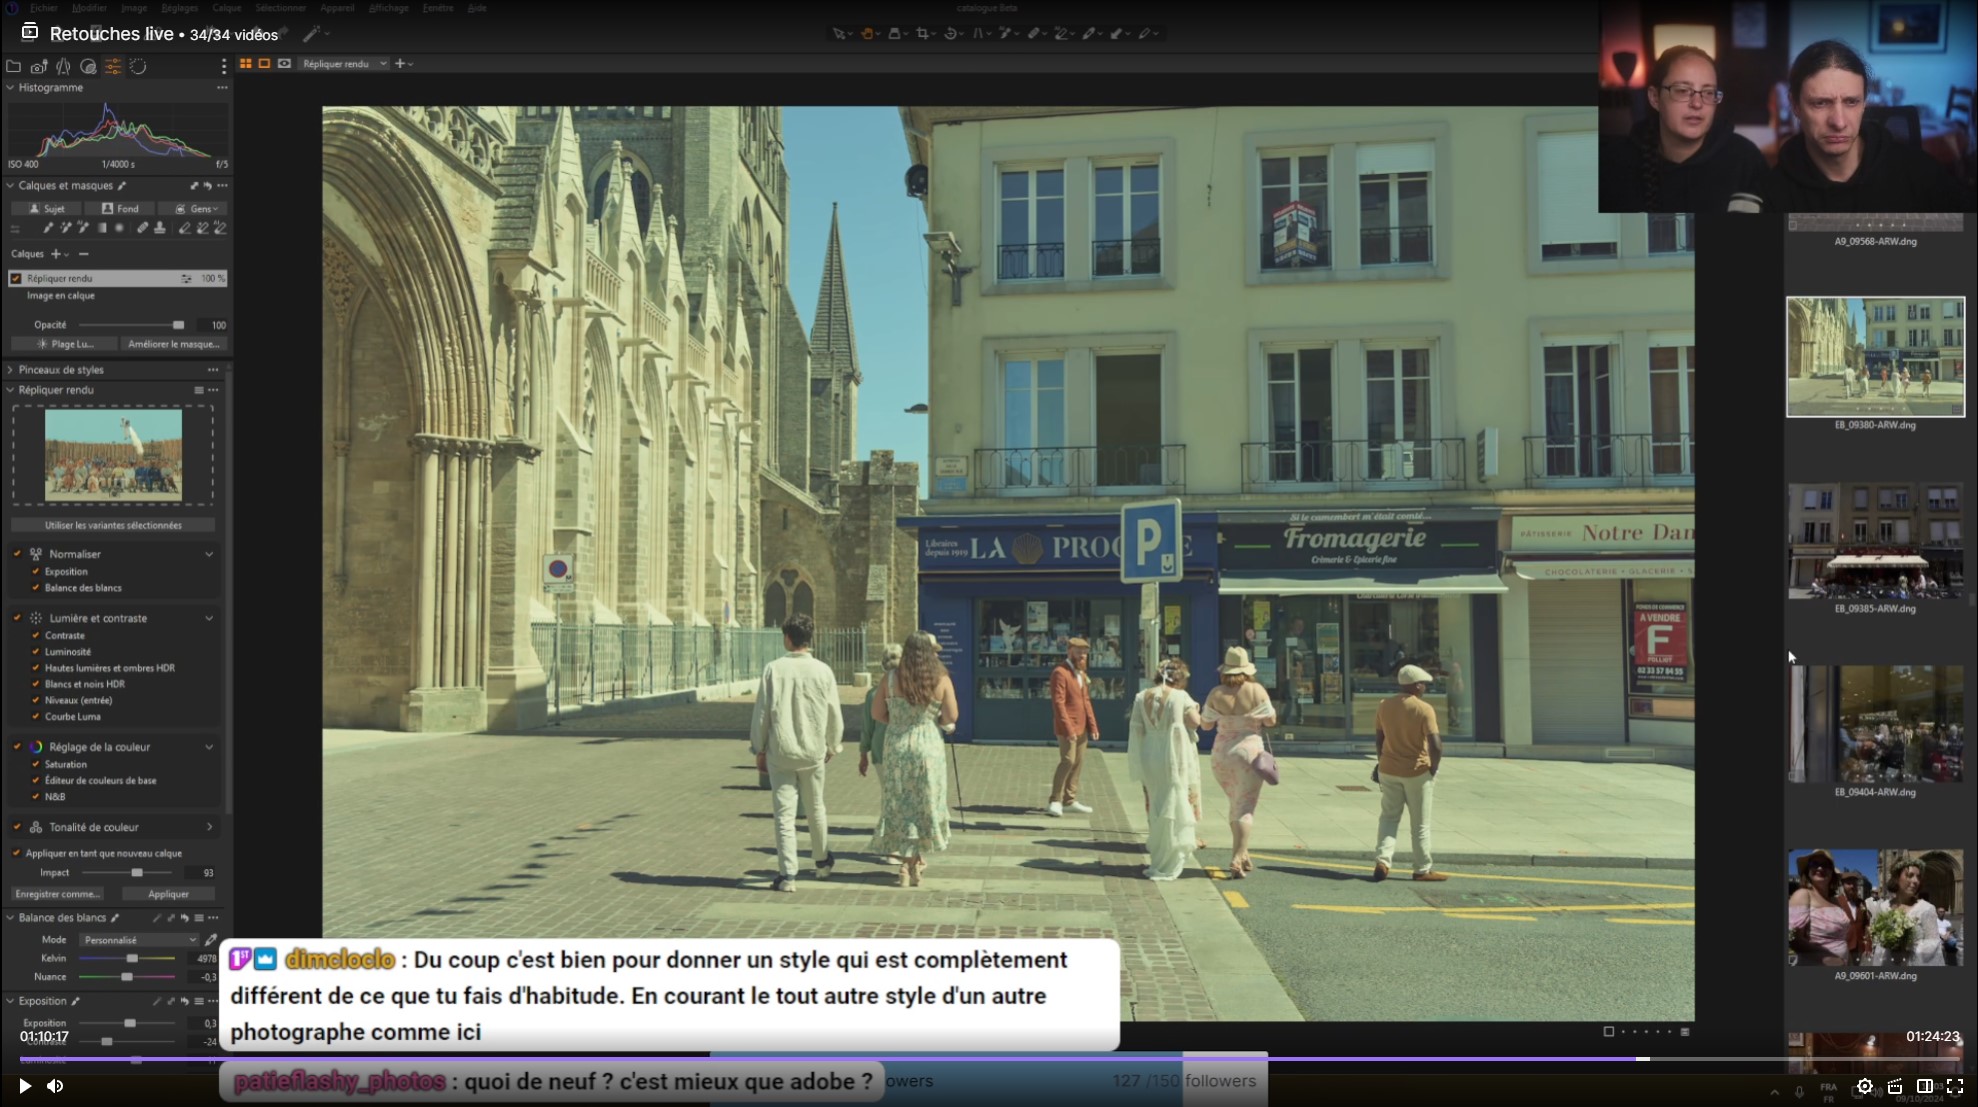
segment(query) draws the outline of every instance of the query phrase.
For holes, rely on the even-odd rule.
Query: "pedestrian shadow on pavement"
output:
[[[631,741],[658,741],[678,739],[724,739],[746,744],[746,735],[739,735],[732,729],[695,731],[691,730],[668,730],[664,733],[632,734],[621,731],[575,730],[564,728],[536,728],[522,732],[527,735],[583,739],[576,744],[589,745],[603,745]]]
[[[827,830],[831,836],[857,835],[870,837],[872,830],[868,827],[833,825]],[[773,813],[753,812],[743,812],[740,817],[752,819],[773,819]],[[749,847],[764,852],[774,852],[773,847]],[[807,834],[807,826],[798,836],[803,837]],[[799,816],[798,823],[806,823],[804,819]]]
[[[624,871],[618,871],[611,874],[615,879],[628,884],[681,888],[699,887],[708,888],[734,888],[737,880],[733,877],[716,877],[685,875],[661,875]]]
[[[1264,862],[1256,865],[1256,873],[1272,872],[1288,876],[1312,878],[1336,882],[1372,882],[1372,872],[1354,872],[1315,867],[1295,866]],[[1396,878],[1391,875],[1389,879],[1392,883]],[[1404,868],[1403,882],[1407,880]]]
[[[955,824],[965,824],[967,828],[989,831],[1044,832],[1051,827],[1040,822],[1019,823],[998,821],[994,816],[1020,816],[1034,820],[1044,818],[1042,810],[1034,807],[997,805],[967,805],[954,808],[955,813],[952,817]]]
[[[833,825],[827,831],[832,838],[847,837],[857,837],[869,839],[873,833],[872,826],[846,825]],[[750,852],[773,854],[777,851],[773,845],[745,847]],[[808,849],[808,831],[806,826],[798,831],[801,849]]]
[[[1146,864],[1114,865],[1098,863],[1070,863],[1053,859],[1034,859],[1022,862],[1018,868],[1059,872],[1077,876],[1094,876],[1127,879],[1138,879],[1144,876]]]
[[[1112,853],[1127,853],[1146,854],[1144,840],[1125,831],[1111,832],[1094,830],[1094,835],[1115,834],[1124,836],[1127,840],[1100,840],[1096,838],[1079,840],[1061,839],[1044,839],[1034,843],[1039,846],[1061,849],[1073,849]]]

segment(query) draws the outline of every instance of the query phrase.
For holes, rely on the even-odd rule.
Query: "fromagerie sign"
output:
[[[1512,521],[1512,548],[1519,552],[1686,552],[1694,549],[1695,519],[1693,514],[1648,514],[1640,515],[1548,516],[1515,517]]]
[[[1496,555],[1496,523],[1492,521],[1441,522],[1423,519],[1377,517],[1370,513],[1350,523],[1335,517],[1311,521],[1293,518],[1284,522],[1223,524],[1218,554],[1224,569],[1348,571],[1471,568],[1488,569]]]

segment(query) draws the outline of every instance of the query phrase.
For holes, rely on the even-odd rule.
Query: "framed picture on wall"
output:
[[[1732,4],[1733,47],[1740,49],[1765,49],[1767,42],[1767,29],[1768,14],[1767,5],[1760,0],[1752,2],[1740,2]]]
[[[1911,0],[1875,0],[1871,2],[1870,51],[1878,53],[1947,53],[1947,3],[1940,0],[1933,2],[1915,2]]]

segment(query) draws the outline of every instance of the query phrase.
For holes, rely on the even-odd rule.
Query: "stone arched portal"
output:
[[[322,116],[325,228],[375,295],[376,320],[365,320],[362,305],[350,323],[352,342],[326,351],[326,371],[346,405],[325,420],[340,453],[375,431],[374,446],[410,432],[411,459],[400,472],[414,510],[394,520],[368,521],[354,517],[346,500],[330,521],[346,543],[345,562],[372,557],[411,584],[411,604],[357,604],[352,595],[325,592],[325,693],[338,678],[331,627],[352,626],[404,650],[398,660],[405,675],[395,723],[410,731],[474,731],[486,726],[486,654],[482,612],[489,589],[485,529],[491,437],[491,384],[478,320],[484,315],[441,197],[385,109],[327,109]],[[367,410],[365,388],[396,373],[403,381],[405,407]],[[372,333],[389,334],[393,366],[370,360],[387,343],[366,341]],[[412,427],[392,423],[390,416],[410,411]],[[378,713],[374,695],[371,725],[390,725]],[[326,304],[335,308],[326,282]]]

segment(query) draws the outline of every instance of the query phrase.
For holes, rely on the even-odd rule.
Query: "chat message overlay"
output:
[[[868,1052],[879,1041],[890,1051],[1111,1051],[1118,1048],[1121,954],[1113,939],[950,940],[442,940],[235,939],[223,944],[220,1043],[235,1052],[742,1051]]]
[[[783,1102],[816,1103],[878,1101],[888,1093],[882,1064],[850,1061],[814,1063],[645,1059],[606,1060],[593,1059],[569,1063],[432,1062],[230,1061],[220,1067],[220,1092],[228,1102],[311,1101],[350,1101],[357,1096],[391,1097],[393,1101],[574,1102]]]

